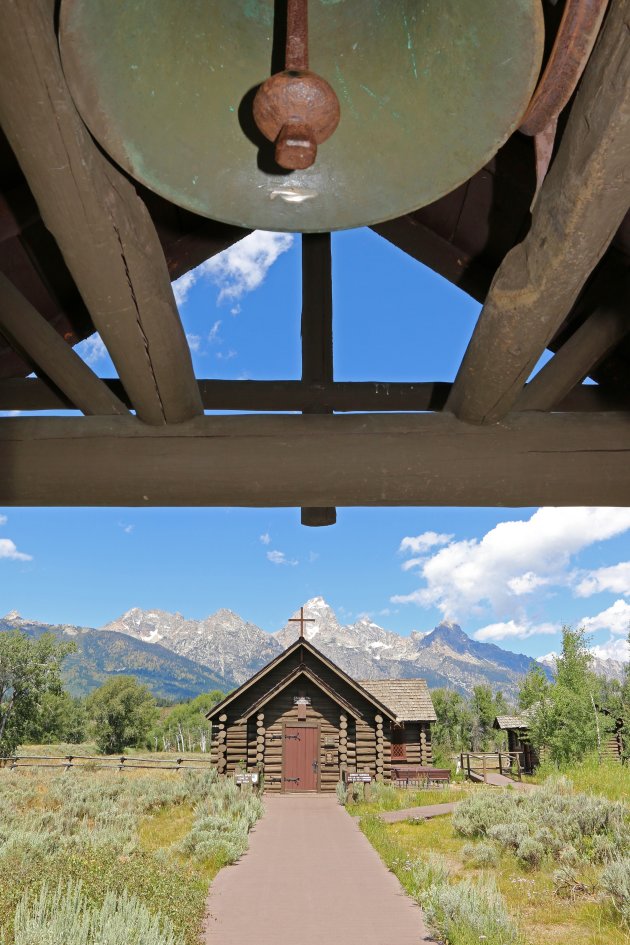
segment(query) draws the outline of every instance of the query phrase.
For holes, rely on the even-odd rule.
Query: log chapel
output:
[[[265,790],[276,792],[332,792],[344,773],[368,773],[377,780],[389,780],[392,766],[431,764],[431,723],[437,719],[426,682],[422,679],[356,681],[339,668],[302,635],[281,654],[207,713],[212,725],[211,756],[221,774],[234,774],[238,769],[263,772]]]

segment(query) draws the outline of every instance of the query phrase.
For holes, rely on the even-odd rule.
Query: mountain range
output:
[[[100,629],[50,625],[29,621],[12,612],[0,620],[0,632],[14,626],[34,636],[49,630],[62,639],[74,639],[79,650],[66,661],[64,673],[69,690],[84,695],[111,674],[135,674],[158,696],[178,701],[215,688],[226,691],[239,685],[294,641],[299,633],[296,622],[288,622],[276,632],[270,634],[226,608],[200,620],[187,619],[178,613],[134,608]],[[429,632],[414,632],[404,637],[365,618],[348,625],[340,624],[333,609],[320,596],[307,601],[303,608],[308,619],[304,635],[347,673],[357,679],[425,677],[430,687],[445,686],[469,695],[475,685],[487,683],[514,700],[523,676],[534,662],[533,658],[508,651],[494,644],[474,641],[456,623],[442,622]],[[622,664],[595,666],[604,676],[620,676]],[[551,677],[554,663],[549,659],[541,664]],[[601,660],[595,663],[610,664],[615,661]]]

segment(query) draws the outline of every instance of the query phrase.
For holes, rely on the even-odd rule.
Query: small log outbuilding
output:
[[[531,773],[537,766],[539,762],[537,753],[531,744],[528,737],[529,721],[523,714],[522,716],[497,716],[493,724],[496,730],[507,732],[509,752],[520,753],[520,763],[525,773]]]
[[[211,757],[221,774],[232,775],[239,769],[263,771],[265,790],[277,792],[299,791],[314,792],[332,792],[344,772],[366,772],[378,780],[389,780],[392,761],[431,764],[431,723],[436,718],[426,681],[417,679],[359,682],[351,678],[303,637],[299,639],[210,711],[207,717],[212,723]]]

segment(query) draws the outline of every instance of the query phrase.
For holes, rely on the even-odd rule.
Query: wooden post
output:
[[[630,205],[630,96],[627,91],[630,80],[630,44],[628,40],[629,0],[619,0],[610,4],[608,14],[577,91],[556,156],[534,204],[531,226],[524,240],[507,254],[497,271],[453,387],[447,406],[459,419],[474,423],[497,423],[513,408],[531,371],[571,309],[583,285],[613,239]]]
[[[331,233],[302,234],[302,287],[302,382],[310,384],[326,384],[333,381],[333,334]],[[336,523],[336,509],[332,507],[301,507],[301,521],[303,525],[314,527],[326,526]],[[320,408],[304,412],[331,412]]]
[[[52,233],[141,420],[156,424],[181,422],[203,412],[194,376],[190,352],[179,317],[162,248],[150,215],[134,186],[97,148],[76,110],[62,71],[55,28],[56,3],[52,0],[30,0],[27,4],[12,2],[2,4],[2,28],[0,32],[0,122],[31,189],[47,229]]]

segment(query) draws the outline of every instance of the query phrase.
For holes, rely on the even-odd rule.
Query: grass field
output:
[[[571,770],[573,785],[558,780],[542,788],[538,800],[479,786],[470,792],[455,818],[446,815],[429,821],[386,824],[377,816],[379,810],[389,809],[376,794],[375,804],[350,805],[349,812],[362,814],[361,827],[389,868],[396,874],[404,888],[434,916],[434,926],[451,945],[472,945],[481,941],[486,945],[630,945],[630,860],[630,828],[627,803],[630,798],[628,771],[612,765],[599,767],[589,764]],[[612,894],[601,878],[612,862],[623,865]],[[408,804],[396,799],[402,807],[413,806],[419,801],[415,795]],[[509,794],[502,812],[500,796]],[[432,796],[426,803],[440,802]]]
[[[53,769],[36,768],[13,771],[0,768],[0,942],[4,945],[30,945],[39,941],[57,945],[102,945],[98,923],[114,928],[116,916],[123,923],[127,942],[142,945],[197,945],[209,883],[221,867],[236,860],[247,847],[247,833],[263,809],[259,799],[247,792],[241,794],[231,781],[219,781],[214,772],[130,771],[72,769],[65,774]],[[75,746],[56,746],[49,754],[79,753]],[[93,923],[92,939],[74,931]],[[80,754],[91,753],[82,745]],[[29,754],[41,754],[31,747]]]

